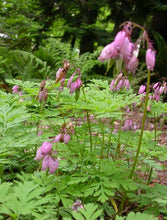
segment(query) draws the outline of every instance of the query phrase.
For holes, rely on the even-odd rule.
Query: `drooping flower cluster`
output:
[[[52,144],[49,142],[45,142],[41,145],[42,146],[38,148],[36,153],[36,157],[33,159],[38,160],[43,160],[42,162],[42,166],[41,170],[49,170],[50,175],[51,174],[55,173],[55,172],[57,169],[59,165],[59,162],[57,158],[56,157],[57,152],[52,149]]]
[[[39,102],[45,101],[45,103],[48,97],[48,89],[45,88],[46,84],[46,81],[45,80],[40,83],[40,87],[39,92],[36,98],[37,100],[38,98]]]
[[[56,83],[60,82],[61,86],[60,87],[60,91],[63,91],[64,87],[65,79],[65,77],[69,68],[70,68],[70,62],[67,60],[65,60],[63,64],[63,67],[60,67],[57,72],[56,75]]]
[[[70,140],[70,135],[74,134],[74,127],[72,123],[73,122],[68,122],[67,124],[63,124],[61,128],[60,132],[51,142],[57,143],[58,142],[64,142],[66,145]]]
[[[113,91],[117,91],[121,89],[122,89],[126,88],[124,89],[129,90],[130,86],[129,81],[127,78],[128,77],[124,77],[122,72],[120,73],[119,73],[116,79],[113,79],[110,85],[110,90]]]
[[[74,93],[76,90],[81,88],[82,84],[81,77],[81,73],[79,68],[77,68],[77,70],[73,73],[69,79],[67,84],[67,88],[71,89],[70,90],[70,94]],[[73,82],[73,79],[76,74],[78,74],[79,75],[77,79],[75,79],[77,80]]]
[[[166,94],[167,92],[167,86],[165,81],[162,85],[160,84],[162,83],[158,82],[156,83],[155,83],[153,87],[154,93],[150,98],[157,101],[158,102],[160,98],[160,97],[163,93]]]
[[[59,166],[59,162],[56,156],[57,155],[57,151],[53,150],[52,145],[52,143],[63,142],[66,144],[68,143],[70,139],[70,135],[74,134],[74,127],[72,122],[67,122],[69,123],[64,123],[61,127],[60,133],[55,137],[54,136],[50,142],[44,142],[37,150],[35,160],[42,160],[42,166],[41,170],[49,170],[49,173],[54,173],[58,167]]]
[[[104,61],[108,59],[112,59],[116,60],[121,58],[123,61],[124,62],[126,71],[129,72],[135,73],[136,69],[138,65],[138,57],[137,59],[138,52],[137,54],[139,42],[135,43],[137,44],[131,42],[130,36],[132,31],[132,27],[130,22],[128,22],[120,32],[118,32],[114,39],[114,41],[109,44],[106,46],[105,46],[100,55],[98,59],[101,61]]]
[[[160,100],[160,96],[164,93],[165,95],[167,92],[167,85],[165,81],[162,85],[160,82],[155,83],[152,87],[153,93],[153,95],[151,95],[148,97],[152,100],[154,100],[158,102]],[[141,94],[145,95],[146,93],[146,87],[145,85],[141,85],[139,89],[139,90],[138,94],[142,95]]]
[[[132,120],[128,119],[129,120],[125,120],[124,123],[123,127],[121,129],[122,131],[135,130],[137,127],[135,123],[134,125],[134,122]]]
[[[122,71],[126,71],[126,73],[135,73],[139,63],[138,56],[140,47],[141,47],[142,42],[146,42],[143,46],[147,45],[145,60],[147,67],[148,70],[153,70],[155,65],[155,62],[156,54],[146,32],[141,26],[131,22],[125,22],[122,30],[117,33],[114,39],[114,41],[104,47],[98,59],[101,61],[110,60],[115,60],[115,62],[119,65],[116,65],[117,72]],[[117,81],[119,80],[114,79],[111,83],[110,88],[110,90],[115,91],[128,86],[129,88],[129,83],[126,79]],[[134,44],[131,40],[131,37],[132,31],[134,27],[139,27],[143,32],[142,36],[138,38],[136,42]],[[144,87],[138,92],[140,93]]]
[[[81,204],[83,203],[79,200],[78,200],[75,202],[74,203],[72,207],[72,210],[76,212],[80,211],[79,210],[79,208],[83,208],[82,209],[85,207]]]
[[[121,58],[123,60],[125,69],[126,69],[126,72],[131,73],[135,73],[137,67],[139,62],[137,57],[138,57],[139,50],[142,40],[144,40],[147,42],[148,48],[146,52],[146,64],[148,69],[153,70],[155,65],[155,51],[152,46],[150,42],[147,34],[146,31],[143,31],[143,35],[134,44],[131,40],[131,34],[133,29],[133,25],[135,26],[135,24],[131,25],[133,24],[130,22],[126,22],[123,28],[120,32],[118,32],[114,39],[114,41],[104,47],[98,59],[101,61],[106,61],[104,60],[112,59],[116,60]]]
[[[81,74],[80,70],[78,67],[75,72],[72,74],[67,83],[67,88],[70,89],[70,94],[73,94],[75,91],[80,89],[82,85]],[[56,74],[56,83],[60,82],[61,86],[60,87],[60,91],[63,91],[65,84],[65,77],[67,72],[70,67],[70,65],[69,61],[65,60],[63,65],[64,66],[59,68]],[[78,74],[78,78],[73,82],[74,78],[76,74]]]
[[[22,95],[23,94],[19,91],[19,87],[20,86],[17,85],[13,86],[12,91],[14,93],[16,93],[20,95],[21,97]]]

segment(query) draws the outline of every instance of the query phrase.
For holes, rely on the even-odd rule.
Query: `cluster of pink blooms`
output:
[[[80,207],[81,208],[83,209],[84,207],[81,202],[82,201],[78,200],[73,204],[72,209],[73,211],[78,212]]]
[[[104,47],[98,59],[101,61],[106,61],[104,60],[112,59],[116,60],[121,58],[123,60],[125,68],[128,73],[135,73],[137,67],[139,62],[137,57],[142,39],[146,40],[147,41],[149,45],[146,54],[146,64],[148,69],[153,70],[155,63],[155,51],[154,51],[152,46],[148,39],[147,33],[144,30],[143,36],[134,43],[131,40],[131,36],[133,28],[131,22],[127,22],[124,26],[122,31],[118,32],[114,39],[114,41]]]
[[[71,89],[70,90],[70,94],[74,93],[76,90],[81,88],[82,84],[81,77],[81,73],[79,68],[77,68],[77,70],[73,73],[69,79],[67,84],[67,88]],[[76,80],[76,81],[73,82],[73,80],[74,76],[78,73],[79,76],[78,77]]]
[[[56,142],[54,143],[60,142],[64,142],[66,145],[70,140],[70,135],[66,133],[65,134],[63,133],[59,133],[52,142]]]
[[[128,120],[125,120],[123,126],[121,128],[122,131],[136,130],[137,128],[136,124],[130,119],[126,119]],[[113,132],[113,133],[117,133],[119,130],[118,124],[116,122],[115,124],[115,128]]]
[[[13,86],[12,91],[14,93],[16,93],[20,95],[21,97],[22,95],[23,94],[19,91],[19,87],[20,86],[17,85]]]
[[[148,97],[152,100],[156,100],[158,102],[160,100],[160,96],[164,93],[165,95],[167,92],[167,86],[165,81],[162,85],[160,84],[162,83],[158,82],[156,83],[152,86],[153,91],[153,95],[151,95]],[[145,85],[141,85],[139,89],[139,90],[138,94],[142,95],[141,94],[145,95],[146,93],[146,87]]]
[[[125,120],[124,123],[123,127],[120,129],[123,131],[133,130],[137,129],[136,123],[135,125],[132,120],[128,119],[129,120]]]
[[[139,51],[140,46],[141,48],[141,43],[145,41],[148,47],[146,53],[145,59],[148,71],[149,70],[153,70],[155,65],[155,52],[146,32],[147,31],[143,31],[143,34],[134,44],[131,40],[132,29],[136,26],[130,22],[126,22],[122,30],[118,32],[114,39],[114,41],[104,47],[98,59],[101,61],[110,60],[116,60],[120,59],[123,61],[124,67],[123,69],[128,73],[135,73],[139,63],[138,57]],[[127,83],[129,88],[129,81],[128,83],[126,78],[123,82],[119,82],[118,88],[116,85],[114,90],[119,90],[119,88],[125,87],[127,88],[125,84]],[[111,82],[110,90],[114,91],[113,86],[113,85],[115,85],[115,80]]]
[[[57,72],[56,75],[56,83],[60,82],[61,86],[60,87],[60,91],[63,91],[64,87],[65,79],[65,77],[69,68],[70,68],[70,62],[67,60],[65,60],[63,64],[63,67],[60,67]]]
[[[70,140],[70,135],[74,134],[74,127],[72,123],[73,122],[67,122],[69,123],[65,124],[62,125],[60,133],[53,139],[55,140],[50,141],[55,143],[60,142],[64,142],[66,145]]]
[[[110,85],[110,90],[112,91],[116,91],[122,89],[126,88],[124,89],[129,90],[130,86],[129,81],[127,78],[128,77],[123,76],[123,73],[119,73],[119,74],[116,79],[113,79]]]
[[[106,46],[105,46],[100,55],[98,59],[101,61],[104,61],[108,59],[116,59],[114,60],[121,58],[124,62],[127,73],[128,72],[136,73],[135,72],[138,65],[138,59],[136,55],[137,53],[138,48],[136,44],[131,42],[130,36],[131,36],[132,31],[132,27],[130,22],[128,22],[120,32],[118,32],[114,39],[114,41],[109,44]]]
[[[46,171],[44,170],[49,170],[49,173],[54,174],[57,169],[59,165],[59,162],[57,158],[56,157],[57,152],[52,149],[52,144],[49,142],[44,142],[37,150],[35,160],[43,160],[42,162],[42,166],[41,170]]]
[[[70,90],[70,94],[74,93],[74,92],[82,86],[81,75],[80,70],[78,67],[77,69],[72,75],[69,79],[67,84],[67,88],[71,89]],[[59,68],[56,74],[56,83],[60,82],[61,86],[60,87],[60,91],[63,91],[65,82],[65,78],[67,71],[70,67],[70,62],[65,60],[63,66],[64,67]],[[76,80],[77,81],[73,82],[73,79],[76,74],[80,75],[79,76]]]
[[[57,151],[53,150],[52,147],[52,143],[63,142],[66,144],[68,143],[70,139],[70,135],[73,134],[74,134],[74,127],[72,122],[68,122],[68,123],[62,125],[60,133],[49,142],[44,142],[37,150],[35,160],[43,160],[42,162],[42,166],[41,170],[49,170],[49,173],[54,173],[58,167],[59,166],[59,162],[57,158],[56,159]]]

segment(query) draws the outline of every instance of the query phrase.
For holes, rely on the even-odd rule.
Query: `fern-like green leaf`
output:
[[[16,215],[14,216],[27,215],[31,215],[36,216],[36,212],[38,212],[38,210],[44,211],[47,207],[43,206],[52,202],[52,196],[50,195],[44,195],[45,191],[45,188],[40,187],[36,184],[35,184],[31,181],[26,181],[24,182],[19,182],[13,187],[7,183],[5,183],[1,185],[0,186],[1,191],[4,190],[3,194],[1,194],[0,207],[0,213],[2,213],[11,216]],[[52,206],[48,205],[48,208]]]
[[[114,220],[158,220],[158,218],[157,218],[152,215],[150,215],[143,213],[138,212],[138,213],[131,212],[125,217],[116,216],[116,219]]]
[[[74,212],[73,210],[72,215],[75,218],[73,219],[80,220],[96,220],[102,213],[102,209],[98,209],[98,206],[94,204],[90,203],[85,205],[84,204],[84,209],[80,208],[78,212]]]

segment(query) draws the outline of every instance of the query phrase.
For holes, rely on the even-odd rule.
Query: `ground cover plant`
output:
[[[167,91],[166,82],[159,82],[152,84],[150,80],[151,71],[153,71],[156,59],[156,53],[146,32],[142,27],[131,22],[125,22],[113,41],[104,48],[99,56],[99,60],[107,63],[107,71],[113,69],[114,77],[110,82],[107,80],[93,79],[88,82],[83,82],[80,66],[75,66],[68,60],[64,60],[54,79],[47,77],[40,83],[13,79],[6,82],[13,86],[12,93],[0,92],[0,173],[0,219],[73,219],[80,220],[111,219],[122,220],[139,219],[146,220],[167,218],[167,186],[155,183],[156,171],[165,169],[162,162],[167,160],[166,146],[159,143],[160,130],[167,108],[167,104],[162,102],[162,97]],[[146,53],[147,85],[141,85],[137,94],[131,89],[129,79],[135,76],[135,72],[139,62],[138,58],[141,47]],[[139,28],[141,32],[137,42],[131,42],[131,36],[134,28]],[[141,122],[137,124],[130,118],[135,110]],[[154,125],[153,130],[147,129],[147,125],[152,120]],[[67,78],[68,71],[73,71],[71,77]]]

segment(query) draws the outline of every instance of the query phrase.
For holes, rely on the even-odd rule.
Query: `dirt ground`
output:
[[[160,117],[158,120],[157,125],[157,129],[161,131],[162,132],[158,137],[158,142],[159,146],[163,145],[167,147],[167,122],[164,121],[164,117]],[[164,165],[164,170],[159,170],[155,173],[157,173],[157,177],[153,179],[152,180],[153,183],[157,183],[165,185],[167,185],[167,160],[165,161],[160,163]],[[126,116],[126,119],[131,120],[132,120],[138,130],[141,126],[142,117],[142,113],[134,111],[135,112],[132,112]],[[154,130],[154,121],[152,118],[151,120],[147,118],[146,121],[145,125],[145,129],[150,130]],[[166,166],[166,170],[165,168]]]

